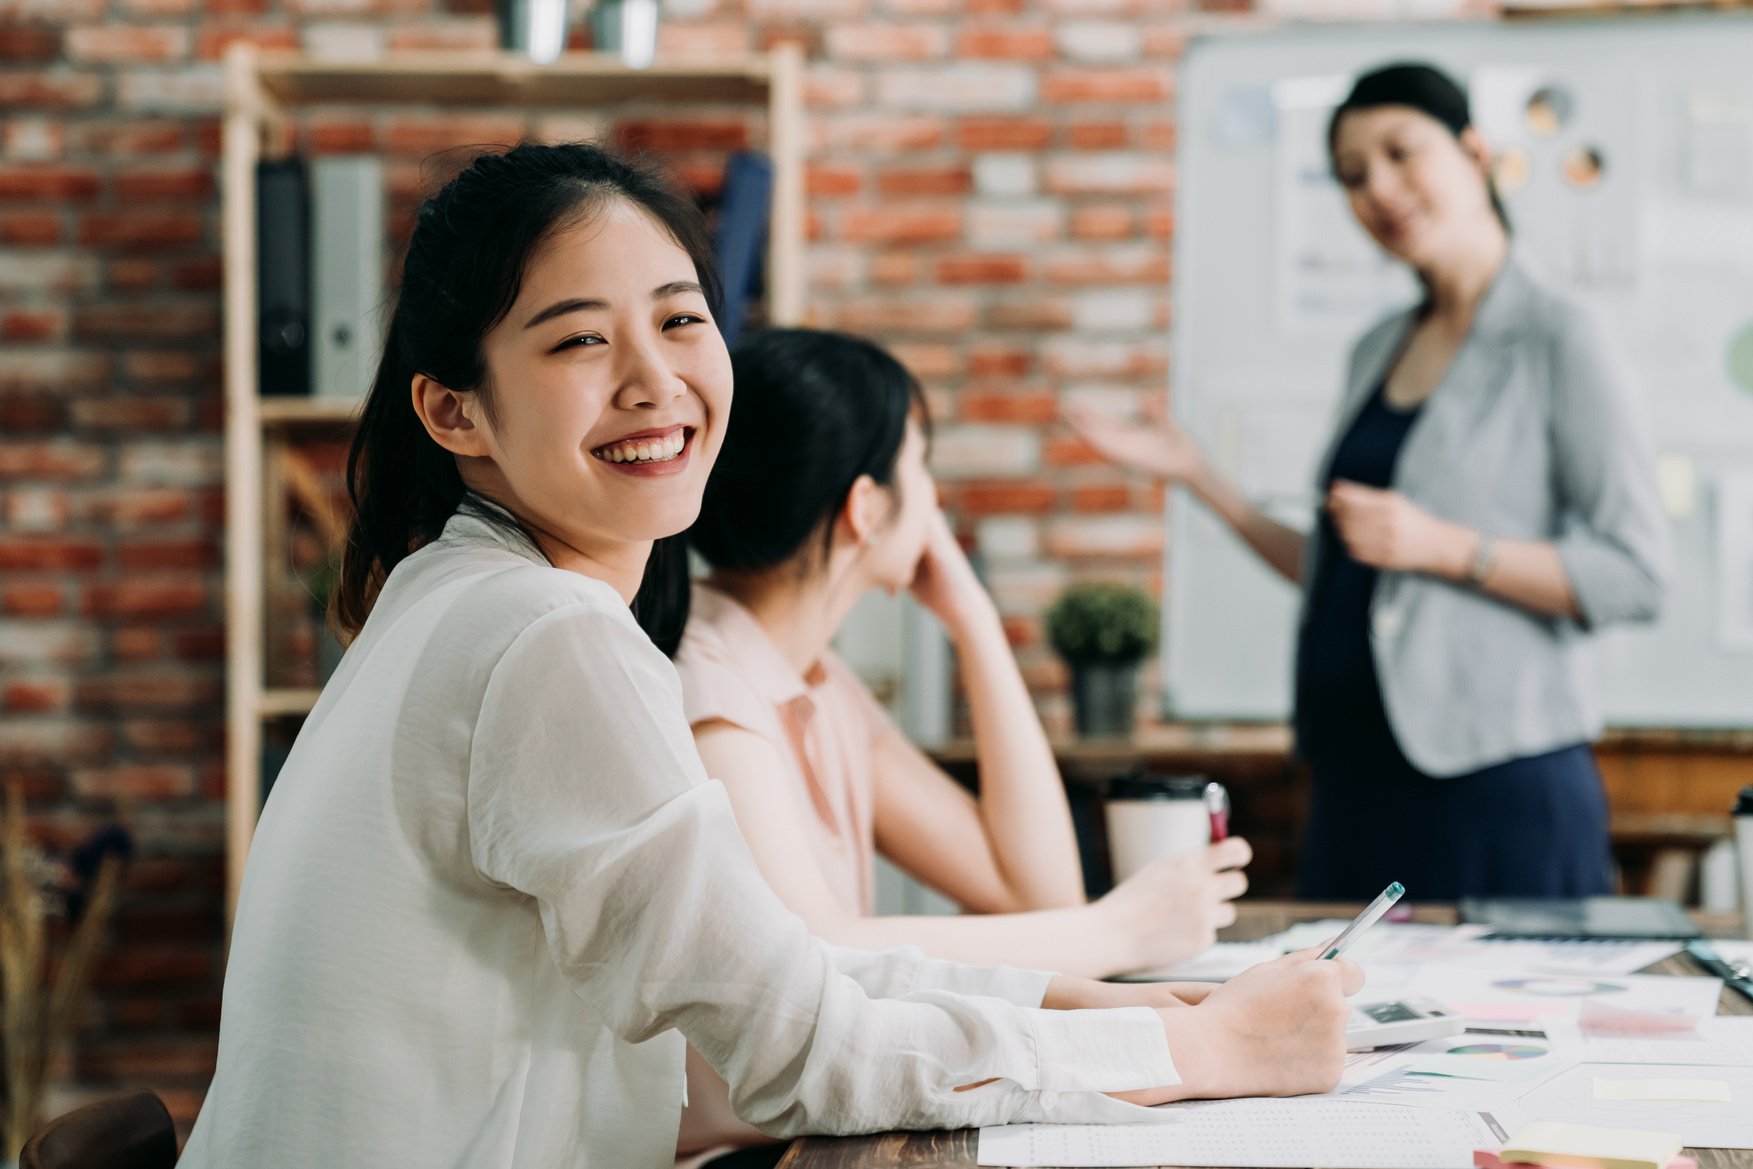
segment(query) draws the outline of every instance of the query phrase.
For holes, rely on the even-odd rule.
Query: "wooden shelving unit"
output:
[[[804,203],[801,55],[794,45],[735,59],[661,63],[636,71],[607,56],[574,53],[547,67],[501,53],[410,53],[369,61],[328,61],[290,53],[263,53],[241,43],[227,53],[222,157],[226,428],[227,817],[228,913],[234,907],[262,796],[263,723],[308,714],[317,691],[269,687],[266,673],[267,558],[283,514],[283,453],[294,438],[309,433],[345,434],[358,412],[357,402],[322,398],[262,399],[257,382],[255,167],[281,141],[297,110],[322,104],[596,109],[633,102],[745,104],[766,109],[767,144],[775,179],[766,271],[766,318],[777,325],[802,322],[805,288],[803,261]]]

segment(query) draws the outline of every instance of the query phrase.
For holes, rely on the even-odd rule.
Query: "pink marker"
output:
[[[1214,843],[1224,840],[1229,834],[1230,801],[1226,788],[1220,783],[1214,781],[1208,783],[1204,791],[1204,798],[1210,821],[1210,840]]]

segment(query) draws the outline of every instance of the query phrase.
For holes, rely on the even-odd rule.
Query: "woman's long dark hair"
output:
[[[895,357],[868,340],[840,333],[789,327],[754,334],[731,353],[735,388],[726,437],[705,492],[700,515],[687,534],[692,546],[713,569],[736,573],[761,573],[794,561],[818,539],[824,556],[832,535],[832,519],[861,475],[892,488],[909,416],[930,429],[924,395],[918,382]]]
[[[354,512],[332,609],[335,621],[349,638],[361,628],[387,576],[403,558],[438,536],[468,495],[454,457],[430,438],[411,404],[412,379],[421,373],[450,389],[480,393],[487,417],[494,417],[494,393],[516,393],[516,386],[490,387],[481,342],[515,302],[529,261],[543,240],[619,199],[647,211],[691,257],[712,309],[719,305],[718,283],[708,235],[698,210],[652,172],[587,144],[527,144],[480,156],[421,205],[404,262],[401,285],[388,329],[384,350],[348,459],[348,486]],[[673,645],[682,630],[661,623],[675,593],[686,588],[686,559],[680,535],[657,541],[632,608],[657,643]],[[475,508],[482,519],[529,534],[498,509]]]

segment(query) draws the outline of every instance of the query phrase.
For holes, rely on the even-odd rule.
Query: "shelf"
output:
[[[313,708],[320,694],[319,689],[270,689],[262,692],[258,708],[263,719],[306,715]]]
[[[329,399],[296,397],[262,398],[259,403],[259,414],[262,426],[272,428],[286,428],[304,426],[343,426],[356,422],[363,402],[349,399]]]
[[[361,60],[326,60],[293,53],[265,53],[260,56],[257,77],[264,93],[282,104],[339,103],[397,103],[459,105],[588,106],[648,98],[670,102],[761,102],[767,99],[772,75],[768,57],[751,57],[695,63],[662,61],[644,69],[631,69],[611,55],[591,53],[566,54],[551,65],[539,65],[513,53],[408,52]]]

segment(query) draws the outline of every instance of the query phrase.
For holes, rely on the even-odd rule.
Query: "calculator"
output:
[[[1356,1005],[1351,1010],[1346,1032],[1348,1050],[1360,1050],[1411,1043],[1459,1034],[1465,1030],[1465,1019],[1440,1002],[1423,997]]]

